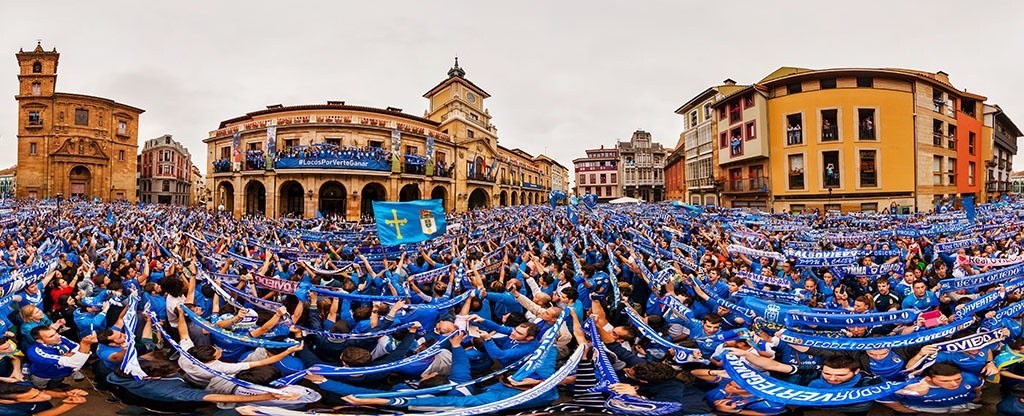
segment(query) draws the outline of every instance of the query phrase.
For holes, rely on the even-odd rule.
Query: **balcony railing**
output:
[[[942,146],[943,139],[945,138],[945,134],[941,132],[937,132],[933,131],[933,145],[936,146]]]
[[[804,189],[805,185],[804,172],[801,170],[796,172],[791,172],[789,178],[789,189],[799,190],[800,189]]]
[[[768,184],[767,177],[757,177],[753,178],[730,179],[726,184],[726,192],[731,192],[735,193],[740,192],[768,192]]]
[[[829,126],[825,127],[822,127],[822,141],[836,141],[839,139],[837,126]]]
[[[950,149],[955,149],[956,147],[956,139],[955,134],[949,134],[947,137],[947,147]]]
[[[35,118],[29,118],[27,126],[31,128],[36,127],[42,127],[43,125],[43,121],[42,117],[37,117]]]
[[[800,128],[794,128],[794,129],[787,131],[787,145],[796,145],[803,144],[803,140],[802,131]]]
[[[492,176],[488,176],[484,174],[478,173],[472,174],[467,174],[466,179],[469,180],[494,183],[496,179]]]
[[[1012,190],[1012,184],[1008,181],[988,181],[986,184],[986,191],[991,192],[1006,192]]]

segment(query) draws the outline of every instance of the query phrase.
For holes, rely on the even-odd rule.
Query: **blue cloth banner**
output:
[[[401,202],[387,202],[373,201],[373,210],[376,223],[379,241],[382,246],[394,246],[402,244],[419,242],[431,239],[445,234],[446,228],[446,218],[441,199]]]
[[[275,164],[275,169],[299,169],[303,168],[326,169],[345,169],[362,170],[385,171],[391,170],[391,166],[390,162],[386,160],[370,159],[353,159],[326,157],[309,158],[287,157],[280,157]]]

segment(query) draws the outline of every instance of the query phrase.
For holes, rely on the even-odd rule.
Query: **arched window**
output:
[[[38,61],[37,61],[33,63],[32,72],[35,73],[41,73],[42,71],[42,64]]]

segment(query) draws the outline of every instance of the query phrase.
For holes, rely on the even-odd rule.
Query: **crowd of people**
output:
[[[390,161],[393,153],[380,147],[372,146],[365,146],[360,148],[354,147],[341,147],[322,143],[317,145],[307,146],[292,146],[277,154],[276,156],[278,160],[283,158],[316,159],[322,158],[331,159],[364,160]]]
[[[830,414],[864,415],[879,406],[900,414],[974,412],[985,394],[998,395],[1000,413],[1024,416],[1024,343],[1020,320],[1024,282],[1024,203],[1004,200],[961,211],[914,214],[781,214],[663,204],[510,207],[449,214],[446,235],[418,244],[384,248],[376,242],[376,226],[328,219],[233,218],[223,213],[156,205],[7,201],[0,213],[0,415],[60,414],[95,399],[164,412],[191,412],[206,406],[259,415],[401,412],[414,413],[449,410],[449,414],[594,414],[671,415],[725,414],[772,415],[822,410]],[[86,377],[94,389],[72,387]]]

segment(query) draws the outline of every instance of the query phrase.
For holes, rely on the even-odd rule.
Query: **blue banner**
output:
[[[373,202],[373,210],[381,246],[390,246],[425,241],[443,235],[446,230],[446,218],[441,199],[401,202]]]
[[[370,159],[348,159],[328,157],[306,158],[283,157],[278,159],[275,165],[275,169],[319,168],[328,169],[347,169],[364,170],[387,171],[391,170],[391,166],[387,160]]]

